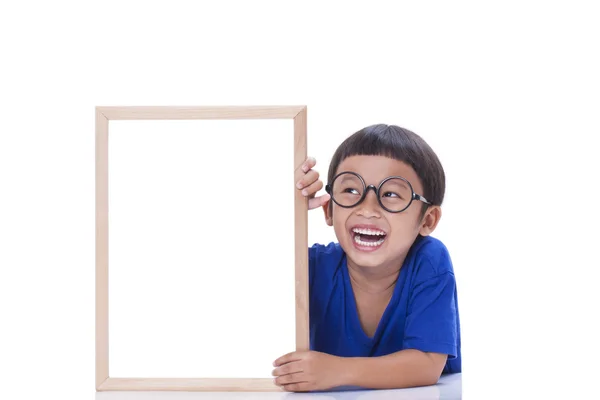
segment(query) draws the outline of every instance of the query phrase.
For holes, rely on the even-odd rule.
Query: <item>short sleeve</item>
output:
[[[454,274],[448,271],[439,275],[431,277],[414,287],[410,296],[405,325],[405,333],[403,341],[403,348],[420,350],[424,352],[433,352],[447,354],[449,359],[457,358],[458,351],[458,332],[456,286]]]

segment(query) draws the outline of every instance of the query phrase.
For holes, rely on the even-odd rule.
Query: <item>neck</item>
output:
[[[400,267],[403,262],[394,263],[394,267],[362,267],[355,264],[355,263],[348,259],[347,262],[349,274],[353,285],[362,291],[371,294],[380,294],[388,292],[394,287],[399,275]]]

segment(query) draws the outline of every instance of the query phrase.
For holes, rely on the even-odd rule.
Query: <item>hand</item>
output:
[[[344,385],[342,374],[343,369],[342,358],[324,353],[313,351],[299,351],[287,354],[277,359],[274,363],[275,368],[272,373],[275,377],[275,383],[287,391],[313,391],[326,390],[335,387]]]
[[[323,188],[323,182],[319,178],[319,173],[315,170],[311,169],[316,165],[316,159],[309,156],[302,166],[302,170],[305,174],[297,184],[297,189],[302,190],[302,194],[309,199],[308,206],[308,210],[314,209],[326,204],[330,197],[327,193],[319,197],[315,197],[316,193]]]

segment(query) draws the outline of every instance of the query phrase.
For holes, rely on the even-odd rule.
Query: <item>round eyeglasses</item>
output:
[[[341,207],[348,208],[355,207],[363,201],[371,188],[376,194],[378,201],[382,208],[391,213],[398,213],[407,209],[414,200],[421,201],[430,205],[432,204],[422,196],[415,193],[410,182],[404,178],[399,176],[393,176],[386,178],[376,187],[373,185],[366,185],[364,180],[359,174],[352,172],[342,172],[335,176],[332,182],[326,185],[325,189],[335,203]]]

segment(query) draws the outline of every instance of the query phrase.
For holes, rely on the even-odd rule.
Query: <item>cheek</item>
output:
[[[398,217],[390,221],[391,229],[392,227],[392,232],[401,234],[396,236],[406,236],[410,237],[418,228],[417,218],[412,215],[403,215]]]
[[[333,225],[335,233],[339,237],[347,232],[346,222],[349,216],[349,214],[346,210],[337,208],[339,209],[334,209],[333,216]]]
[[[344,231],[345,229],[345,225],[344,221],[339,218],[335,218],[334,216],[333,221],[333,226],[336,233],[338,235]]]

